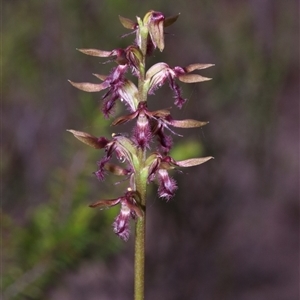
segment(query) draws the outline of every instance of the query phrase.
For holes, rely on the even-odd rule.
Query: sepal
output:
[[[96,49],[75,49],[87,55],[99,57],[107,57],[111,56],[111,51],[107,51]]]
[[[206,64],[194,63],[196,64],[191,64],[185,67],[184,68],[185,72],[188,73],[195,71],[193,70],[198,70],[205,69],[216,65],[212,64]]]
[[[214,159],[214,157],[210,156],[206,157],[198,158],[193,158],[185,160],[180,161],[176,161],[176,165],[180,167],[190,167],[199,165],[204,163],[208,161],[209,160]]]
[[[67,131],[72,133],[74,136],[76,138],[82,142],[96,149],[101,149],[105,147],[108,143],[109,141],[105,138],[104,137],[98,138],[94,136],[84,132],[72,130],[67,130]]]
[[[201,127],[209,123],[210,122],[196,121],[198,120],[186,119],[184,120],[173,120],[169,122],[167,122],[173,126],[173,127],[182,128],[192,128]]]
[[[73,82],[70,80],[68,80],[73,86],[83,91],[88,92],[98,92],[105,89],[110,86],[106,82],[100,83],[102,84],[98,84],[83,82],[79,83]]]
[[[94,203],[89,205],[89,207],[94,208],[96,207],[102,209],[106,209],[114,206],[118,204],[121,201],[118,199],[111,199],[109,200],[100,200]]]
[[[110,172],[115,175],[120,176],[126,176],[130,174],[131,172],[130,170],[126,169],[112,163],[106,163],[104,167],[105,170]]]
[[[126,29],[135,30],[137,26],[137,23],[136,22],[131,20],[131,19],[126,18],[119,15],[119,19],[121,23]]]
[[[171,25],[176,22],[179,16],[180,16],[180,12],[179,14],[169,17],[165,18],[164,23],[164,27],[167,27]]]
[[[200,75],[196,74],[182,74],[184,75],[179,75],[178,78],[181,82],[188,83],[195,83],[199,82],[208,81],[212,79],[213,78],[204,77]]]

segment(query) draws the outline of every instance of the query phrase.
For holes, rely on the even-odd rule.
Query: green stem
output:
[[[134,287],[134,300],[144,300],[144,288],[145,266],[145,238],[146,216],[146,210],[145,212],[146,204],[146,185],[147,179],[144,172],[139,172],[136,177],[135,180],[136,185],[136,189],[140,196],[140,204],[144,211],[144,215],[142,218],[138,218],[136,225],[135,246],[135,262],[134,266],[135,270]],[[144,151],[140,150],[140,159],[143,159]]]
[[[144,300],[144,289],[145,267],[145,238],[146,216],[146,210],[145,212],[146,204],[146,198],[147,176],[147,172],[140,170],[140,172],[137,172],[135,179],[136,189],[140,197],[140,204],[144,211],[144,215],[142,218],[138,218],[136,225],[135,246],[135,261],[134,266],[135,270],[134,287],[134,300]],[[139,158],[143,163],[144,159],[145,154],[145,150],[140,149],[139,154]]]
[[[134,300],[143,300],[144,298],[144,282],[145,270],[144,271],[145,262],[145,215],[142,219],[138,219],[136,225],[135,249],[135,264],[134,269],[135,267],[134,290]]]
[[[136,190],[139,194],[140,198],[140,204],[144,211],[144,215],[143,218],[138,218],[136,225],[135,246],[135,254],[134,258],[135,260],[134,267],[135,271],[134,280],[134,300],[144,300],[145,280],[145,239],[146,217],[146,198],[147,176],[148,172],[145,173],[143,169],[144,163],[146,156],[146,150],[140,149],[139,154],[138,154],[140,163],[139,170],[135,176],[135,180]],[[147,43],[148,29],[142,25],[141,30],[141,38],[142,42],[141,46],[141,50],[143,57],[142,63],[143,67],[140,71],[140,76],[138,81],[139,99],[141,101],[147,101],[147,93],[144,88],[145,80],[146,55]]]

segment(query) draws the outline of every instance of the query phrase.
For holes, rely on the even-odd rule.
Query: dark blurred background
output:
[[[161,11],[167,16],[182,13],[177,22],[166,29],[166,47],[163,53],[156,52],[150,62],[164,61],[171,65],[185,66],[191,63],[215,63],[216,67],[200,72],[204,76],[213,77],[213,81],[197,84],[181,85],[188,102],[182,110],[172,109],[174,117],[207,120],[211,123],[201,129],[179,130],[183,138],[175,137],[174,157],[178,159],[199,156],[213,155],[215,159],[203,165],[173,174],[179,185],[176,197],[167,203],[157,198],[156,186],[150,186],[148,201],[146,276],[146,299],[179,300],[183,299],[262,300],[299,300],[299,4],[297,0],[193,1],[76,0],[11,0],[3,3],[2,50],[2,173],[2,299],[105,299],[125,300],[133,298],[133,234],[127,243],[121,242],[112,232],[111,224],[119,208],[104,211],[92,210],[87,205],[101,198],[114,198],[122,195],[126,184],[113,185],[117,179],[112,176],[100,184],[92,174],[102,153],[80,143],[65,131],[69,128],[85,131],[98,136],[109,135],[117,130],[98,112],[101,95],[81,92],[72,87],[67,80],[94,82],[93,73],[107,73],[113,64],[102,65],[103,60],[80,54],[75,48],[94,48],[109,50],[131,44],[134,36],[119,37],[128,32],[118,21],[118,14],[133,19],[138,15],[142,17],[150,9]],[[166,86],[149,99],[151,108],[173,107],[172,94]],[[117,116],[124,107],[118,106]]]

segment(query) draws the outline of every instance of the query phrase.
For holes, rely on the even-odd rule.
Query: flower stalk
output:
[[[162,13],[150,10],[142,19],[138,17],[136,22],[120,16],[119,18],[123,26],[127,29],[133,30],[136,36],[134,43],[123,50],[118,48],[111,51],[92,49],[78,49],[81,53],[106,59],[117,64],[108,75],[93,74],[101,83],[94,83],[84,82],[78,83],[70,81],[73,86],[86,92],[104,92],[102,110],[105,117],[110,118],[114,113],[114,108],[118,101],[124,104],[129,112],[125,116],[120,116],[113,121],[112,126],[119,126],[130,121],[134,124],[132,134],[113,134],[110,139],[75,130],[68,130],[80,141],[96,149],[104,150],[104,156],[97,162],[98,168],[94,173],[101,182],[109,172],[119,176],[125,176],[128,180],[128,187],[122,196],[114,199],[101,199],[89,206],[93,208],[97,207],[102,209],[120,205],[120,212],[113,224],[113,230],[122,240],[127,241],[130,235],[130,220],[135,220],[135,282],[134,286],[135,300],[144,300],[145,252],[146,201],[147,185],[155,180],[158,185],[158,196],[168,201],[173,197],[178,187],[176,181],[170,176],[169,172],[174,169],[199,165],[213,158],[212,157],[192,158],[181,161],[174,160],[169,154],[173,144],[171,136],[166,134],[166,131],[176,134],[171,128],[195,128],[205,126],[208,122],[189,119],[183,120],[174,120],[169,109],[162,109],[152,112],[148,107],[148,96],[153,95],[158,88],[167,83],[173,92],[176,106],[181,109],[186,101],[182,96],[181,91],[177,81],[188,83],[203,82],[211,79],[191,72],[213,66],[213,64],[192,64],[186,67],[171,67],[166,63],[160,61],[146,70],[146,58],[151,55],[156,48],[160,51],[164,50],[165,45],[164,36],[164,28],[174,23],[179,15],[167,18]],[[137,78],[137,86],[125,76],[129,71]],[[119,165],[109,162],[114,155],[119,161]]]

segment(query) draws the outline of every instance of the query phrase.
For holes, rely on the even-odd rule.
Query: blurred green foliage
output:
[[[84,257],[87,259],[104,258],[119,250],[121,244],[111,233],[111,224],[117,212],[115,208],[98,214],[93,211],[81,201],[90,195],[86,179],[82,176],[74,178],[75,182],[72,190],[72,195],[67,195],[65,178],[68,178],[71,174],[64,174],[66,170],[60,169],[56,173],[49,186],[51,193],[49,201],[39,205],[32,210],[27,217],[26,226],[19,226],[13,223],[12,219],[8,214],[3,215],[4,232],[8,233],[4,235],[3,242],[5,272],[3,275],[4,299],[41,299],[43,294],[43,287],[53,283],[58,279],[55,275],[67,269],[76,268],[77,263]]]

